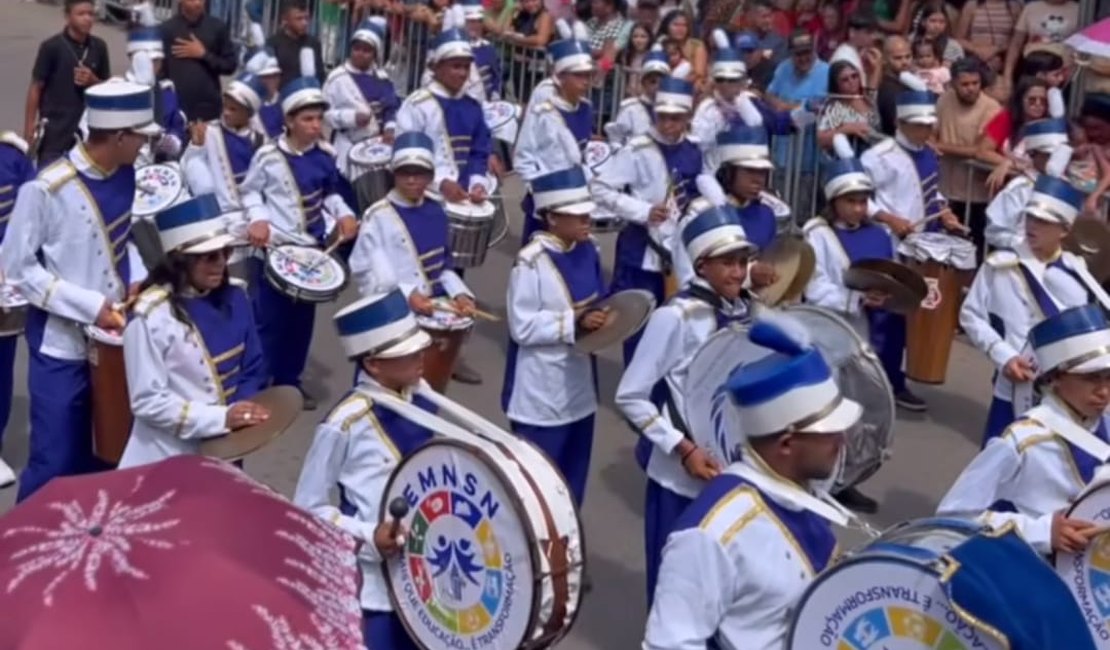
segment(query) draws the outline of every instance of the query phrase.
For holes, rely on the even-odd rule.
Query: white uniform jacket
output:
[[[559,109],[571,110],[575,108],[553,91],[547,101],[531,103],[523,121],[513,153],[513,168],[526,183],[542,175],[584,164],[584,157],[580,144],[565,123]],[[587,180],[592,177],[592,172],[588,167],[584,167]]]
[[[519,132],[522,133],[532,128],[529,122],[533,113],[534,108],[546,102],[558,93],[558,86],[556,80],[552,77],[546,77],[534,86],[522,113],[521,122]]]
[[[222,211],[240,210],[242,206],[241,186],[236,182],[224,140],[223,128],[217,119],[208,123],[205,133],[204,144],[200,147],[190,143],[183,154],[180,165],[190,192],[194,196],[210,193],[215,193]],[[264,141],[264,135],[248,126],[235,133],[244,137],[251,137],[258,145]]]
[[[986,223],[984,232],[987,243],[995,248],[1012,249],[1024,240],[1023,211],[1032,194],[1035,178],[1025,174],[1021,174],[1010,181],[986,207]]]
[[[873,198],[869,200],[868,216],[873,217],[882,210],[915,223],[925,218],[927,212],[920,179],[916,166],[910,157],[893,138],[886,138],[868,149],[860,156],[860,161],[876,188]],[[938,189],[935,200],[944,200]]]
[[[807,222],[803,228],[805,241],[813,248],[815,256],[815,266],[814,271],[805,289],[805,300],[809,304],[852,316],[858,316],[861,312],[861,294],[845,287],[844,276],[850,266],[851,262],[831,225],[824,218],[816,217]]]
[[[88,157],[82,145],[78,145],[63,158],[41,170],[35,179],[21,186],[0,251],[4,276],[32,305],[49,312],[40,352],[61,360],[79,360],[87,358],[87,344],[82,327],[94,323],[105,301],[117,302],[124,299],[128,290],[113,264],[112,244],[98,206],[78,175],[78,171],[93,178],[104,178],[105,174]],[[131,283],[141,282],[147,275],[136,246],[128,242],[127,253]]]
[[[647,621],[643,650],[705,650],[710,639],[722,650],[783,650],[793,608],[810,582],[837,550],[831,527],[813,540],[798,540],[780,517],[819,517],[786,496],[767,492],[749,483],[732,479],[737,466],[765,476],[767,481],[785,483],[751,453],[745,453],[743,461],[726,469],[687,510],[671,534],[664,549],[653,605]],[[786,514],[780,516],[773,506]]]
[[[432,187],[437,189],[443,180],[453,180],[465,189],[482,187],[489,193],[491,189],[489,178],[485,175],[473,175],[468,179],[459,178],[459,172],[451,145],[452,139],[447,129],[447,123],[440,103],[434,100],[434,96],[449,98],[457,98],[467,94],[465,90],[457,94],[452,94],[437,82],[433,81],[425,87],[418,89],[406,97],[397,113],[397,128],[399,132],[419,131],[427,134],[435,144],[435,174]]]
[[[621,102],[617,115],[613,121],[605,126],[605,132],[611,144],[618,146],[622,146],[628,143],[634,137],[646,134],[650,131],[653,125],[652,115],[649,109],[653,100],[645,96],[627,98]]]
[[[577,421],[597,411],[597,396],[594,389],[592,355],[579,351],[574,345],[576,334],[576,310],[599,298],[597,293],[575,302],[565,280],[548,253],[564,253],[578,246],[599,246],[595,240],[567,248],[554,237],[541,232],[519,251],[509,279],[507,295],[507,316],[510,335],[517,346],[512,388],[507,401],[506,416],[513,421],[539,426],[557,426]]]
[[[1087,431],[1093,432],[1101,420],[1081,423],[1069,408],[1050,393],[1039,406],[1025,413],[1007,428],[1003,435],[991,439],[962,472],[938,506],[938,516],[975,516],[985,523],[997,527],[1012,521],[1023,537],[1039,552],[1046,555],[1051,552],[1051,531],[1053,514],[1068,507],[1086,485],[1066,440],[1038,420],[1039,411],[1047,409],[1073,421]],[[987,510],[998,500],[1010,501],[1018,512],[995,512]]]
[[[1085,282],[1085,287],[1067,272],[1038,261],[1022,243],[1016,251],[997,251],[989,255],[984,265],[979,269],[960,311],[960,322],[971,342],[988,356],[999,371],[1011,359],[1018,355],[1025,346],[1029,330],[1046,317],[1022,271],[1022,265],[1035,277],[1060,309],[1088,304],[1088,289],[1106,308],[1110,308],[1110,298],[1090,274],[1083,259],[1068,252],[1061,252],[1061,261]],[[1010,402],[1013,392],[1012,383],[1000,371],[995,383],[995,396]]]
[[[396,286],[408,297],[415,290],[426,296],[432,296],[433,287],[427,276],[411,235],[391,202],[406,205],[412,205],[393,189],[385,198],[370,206],[363,216],[357,239],[349,260],[352,278],[360,294],[365,295],[389,290]],[[447,295],[452,298],[461,295],[473,295],[465,283],[453,269],[443,268],[439,279]],[[425,198],[423,204],[433,200]]]
[[[677,494],[692,498],[698,494],[704,483],[692,477],[684,470],[678,457],[672,452],[685,436],[671,419],[670,408],[661,410],[651,400],[652,389],[661,380],[665,380],[676,411],[682,417],[685,413],[683,392],[689,364],[695,353],[718,328],[714,307],[701,299],[676,296],[652,313],[634,354],[621,378],[615,397],[615,403],[623,416],[654,445],[647,466],[648,477]],[[738,316],[750,314],[751,306],[742,301],[728,307],[729,312]],[[698,279],[694,282],[712,293],[705,281]]]
[[[348,162],[348,152],[353,144],[378,135],[384,130],[393,131],[396,127],[396,122],[389,122],[383,125],[378,125],[374,112],[351,74],[372,74],[383,80],[389,80],[388,74],[379,67],[365,73],[352,68],[349,62],[345,62],[331,71],[323,86],[323,92],[329,104],[328,110],[324,114],[325,121],[335,135],[333,141],[340,170],[346,177],[350,177]],[[364,127],[358,127],[356,120],[361,115],[368,115],[371,119]]]
[[[308,234],[300,192],[293,171],[282,152],[298,155],[303,155],[309,152],[297,152],[283,134],[273,143],[262,146],[255,154],[241,188],[242,205],[245,210],[248,223],[259,221],[268,221],[271,228],[271,245],[289,243],[312,246],[317,242]],[[355,211],[349,207],[337,192],[323,197],[323,217],[325,221],[325,232],[331,233],[338,218],[355,215]],[[319,142],[314,145],[334,157],[334,151],[327,143]]]

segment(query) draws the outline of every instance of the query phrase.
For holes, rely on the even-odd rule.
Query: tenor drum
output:
[[[346,285],[349,277],[347,268],[339,259],[316,248],[290,244],[286,244],[267,249],[264,265],[264,273],[267,280],[278,290],[294,300],[315,303],[335,300]]]
[[[483,263],[492,240],[495,222],[495,208],[492,202],[486,201],[479,204],[469,202],[453,203],[444,203],[444,209],[448,218],[449,232],[449,243],[454,267],[462,269],[477,267]]]
[[[349,149],[347,162],[348,176],[354,189],[360,213],[366,210],[369,206],[385,197],[393,186],[393,179],[390,167],[392,148],[379,137],[375,137],[356,143]]]
[[[137,169],[135,173],[136,190],[132,205],[132,217],[151,217],[175,204],[182,195],[186,194],[184,180],[181,173],[175,164],[152,164]]]
[[[979,623],[953,602],[947,583],[948,576],[960,566],[947,557],[950,552],[987,530],[981,526],[964,520],[935,518],[907,522],[891,529],[869,544],[826,570],[808,587],[795,610],[786,646],[788,650],[813,650],[820,647],[841,650],[963,650],[967,649],[1004,650],[1008,645],[978,627]]]
[[[20,335],[24,330],[29,303],[13,285],[4,282],[0,287],[0,337]]]
[[[410,637],[425,650],[470,647],[497,650],[552,647],[568,633],[578,613],[581,596],[581,576],[585,556],[580,523],[566,484],[542,454],[528,444],[510,439],[491,440],[476,435],[467,439],[434,439],[403,459],[390,478],[381,502],[384,521],[390,502],[400,496],[409,504],[409,513],[400,521],[409,532],[400,558],[388,561],[386,575],[391,601]]]
[[[88,340],[88,354],[92,399],[93,451],[98,458],[113,465],[118,464],[129,439],[133,419],[132,415],[125,371],[122,334],[90,326],[84,329]]]
[[[589,141],[585,147],[583,154],[584,162],[595,176],[603,174],[608,164],[612,162],[616,148],[608,142],[598,141]],[[597,206],[592,216],[592,232],[597,233],[606,233],[619,232],[624,226],[623,220],[607,209]]]
[[[432,344],[425,353],[423,377],[434,390],[441,393],[445,392],[451,378],[454,366],[459,356],[462,346],[474,324],[473,319],[457,315],[449,311],[437,311],[432,316],[416,315],[417,323],[432,337]]]
[[[917,382],[933,384],[944,383],[952,344],[957,328],[963,288],[974,271],[976,258],[974,245],[969,241],[941,233],[922,233],[908,236],[898,247],[907,266],[916,271],[925,279],[928,292],[919,309],[907,317],[907,335],[906,376]]]
[[[1084,614],[1086,624],[1100,650],[1110,649],[1110,573],[1110,535],[1103,532],[1092,539],[1085,550],[1077,554],[1060,552],[1055,555],[1055,570],[1067,586]],[[1091,522],[1104,529],[1110,525],[1110,482],[1096,476],[1095,480],[1076,500],[1067,513],[1068,517]]]

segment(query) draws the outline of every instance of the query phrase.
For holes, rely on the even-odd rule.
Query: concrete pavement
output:
[[[561,646],[570,650],[611,650],[637,647],[642,635],[644,615],[641,511],[644,479],[632,456],[634,437],[613,410],[612,397],[622,368],[618,350],[610,350],[599,361],[602,407],[597,420],[592,470],[583,517],[594,589],[588,596],[572,636]],[[929,413],[919,416],[900,415],[893,457],[863,489],[883,504],[873,523],[882,526],[930,514],[939,498],[976,449],[989,398],[990,369],[983,356],[959,341],[953,352],[946,386],[914,387],[929,404]],[[289,495],[293,489],[316,422],[349,386],[352,370],[340,351],[329,320],[336,306],[327,304],[318,310],[316,332],[307,376],[309,388],[321,403],[321,411],[303,414],[293,429],[278,441],[246,460],[249,473]],[[0,94],[0,128],[22,129],[23,99],[39,41],[61,28],[61,8],[11,0],[0,4],[0,81],[7,90]],[[486,377],[484,386],[453,386],[448,394],[485,415],[503,423],[499,400],[507,337],[503,323],[479,323],[466,348],[466,357]],[[485,266],[466,275],[485,307],[496,313],[504,313],[505,284],[519,237],[518,182],[507,183],[513,232],[490,254]],[[18,470],[26,460],[27,446],[26,354],[22,348],[16,370],[16,397],[4,444],[4,457]],[[96,33],[108,40],[116,70],[125,68],[122,31],[99,25]],[[0,513],[12,505],[15,489],[0,490]],[[610,259],[615,235],[604,235],[601,242]],[[858,543],[858,536],[847,533],[841,541],[849,548]],[[349,291],[340,304],[354,297]]]

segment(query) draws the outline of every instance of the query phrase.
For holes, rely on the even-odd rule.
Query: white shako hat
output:
[[[563,214],[578,215],[587,215],[593,212],[596,207],[589,191],[586,177],[580,165],[536,177],[530,184],[537,215],[542,209]]]
[[[281,90],[280,95],[281,107],[284,115],[289,115],[301,109],[309,107],[319,107],[326,108],[328,104],[321,88],[319,81],[314,77],[300,77],[289,82]]]
[[[668,75],[661,80],[654,101],[654,110],[655,114],[664,113],[684,114],[693,112],[694,87],[692,83],[684,79]]]
[[[787,432],[830,433],[844,432],[858,422],[863,410],[858,403],[843,396],[824,357],[812,343],[809,333],[799,321],[781,312],[768,312],[759,317],[748,332],[749,339],[755,344],[771,349],[774,353],[734,371],[724,386],[738,412],[742,436],[747,439],[779,435]]]
[[[1065,119],[1041,119],[1026,124],[1020,131],[1020,141],[1026,152],[1042,152],[1050,154],[1060,146],[1068,145],[1069,141],[1068,132],[1068,125]]]
[[[1070,228],[1081,211],[1087,195],[1063,179],[1047,174],[1040,174],[1034,184],[1033,190],[1023,210],[1024,215]]]
[[[747,238],[737,213],[731,206],[712,206],[684,220],[681,234],[682,240],[691,261],[696,265],[699,260],[706,257],[714,257],[738,251],[754,251],[756,247]]]
[[[229,96],[238,103],[250,109],[252,113],[257,113],[261,105],[262,99],[266,92],[257,75],[246,72],[229,82],[224,91],[225,95]]]
[[[668,58],[661,45],[656,44],[647,52],[641,65],[641,76],[653,73],[665,75],[671,75],[671,70]]]
[[[88,128],[100,130],[129,130],[142,135],[153,136],[161,133],[161,127],[154,122],[153,101],[153,92],[150,87],[118,78],[112,78],[106,81],[90,87],[85,94]]]
[[[371,16],[362,21],[354,32],[351,37],[351,42],[360,42],[368,44],[374,47],[377,52],[382,53],[387,35],[387,23],[383,16]]]
[[[129,55],[140,51],[147,52],[154,58],[164,58],[164,54],[161,33],[158,27],[146,27],[145,26],[135,28],[129,31],[126,51]]]
[[[770,156],[769,142],[766,130],[761,126],[751,126],[743,124],[733,124],[726,130],[719,133],[716,138],[717,151],[721,163],[752,169],[769,170],[775,168]]]
[[[745,80],[748,75],[742,54],[737,50],[733,48],[726,33],[720,29],[715,29],[712,35],[716,46],[710,73],[713,79],[728,80]]]
[[[549,44],[547,51],[552,64],[553,76],[568,72],[572,73],[591,72],[595,69],[589,41],[590,37],[589,29],[582,23],[576,20],[572,26],[561,18],[556,24],[560,39]]]
[[[250,56],[244,66],[244,71],[254,74],[260,77],[274,75],[278,75],[282,72],[274,51],[270,48],[260,49]]]
[[[462,9],[464,20],[482,20],[484,17],[484,9],[481,0],[461,0],[458,4]]]
[[[432,42],[430,57],[430,62],[435,63],[445,60],[456,58],[474,59],[473,51],[468,34],[457,28],[453,28],[442,31]]]
[[[933,125],[937,123],[937,112],[936,107],[937,95],[927,90],[906,90],[898,94],[896,100],[896,114],[897,120],[917,124]]]
[[[431,170],[435,169],[434,156],[434,143],[426,133],[413,131],[400,134],[394,140],[391,159],[391,171],[404,166],[417,166]]]
[[[1029,341],[1037,358],[1038,372],[1042,376],[1053,371],[1078,374],[1096,373],[1110,370],[1110,327],[1100,305],[1096,303],[1065,310],[1040,322],[1030,330]]]
[[[234,236],[228,233],[223,213],[214,194],[204,194],[179,203],[157,214],[155,218],[163,251],[190,254],[201,254],[223,249],[241,243]]]
[[[837,155],[836,159],[825,165],[825,176],[824,191],[826,200],[831,201],[836,198],[843,195],[861,192],[874,193],[874,184],[862,164],[855,156],[850,143],[844,134],[836,134],[833,139],[833,148]]]
[[[342,346],[348,358],[352,359],[365,355],[375,358],[396,358],[419,352],[431,344],[431,338],[418,324],[403,293],[397,288],[387,293],[372,294],[356,301],[338,311],[333,318]]]

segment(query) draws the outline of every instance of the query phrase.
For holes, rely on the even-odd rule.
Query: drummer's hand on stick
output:
[[[467,198],[467,193],[456,181],[445,179],[440,183],[440,193],[447,202],[456,203],[464,202]]]
[[[338,219],[337,226],[340,241],[348,241],[353,239],[358,235],[359,225],[359,221],[352,215],[347,215]]]
[[[415,313],[428,316],[434,315],[435,305],[433,300],[419,292],[413,291],[409,297],[409,306]]]
[[[1091,538],[1104,531],[1093,523],[1083,520],[1068,518],[1062,511],[1054,514],[1051,529],[1051,544],[1054,551],[1070,553],[1078,553],[1085,549]]]
[[[950,210],[946,210],[942,212],[939,218],[943,227],[947,230],[952,231],[958,231],[962,232],[967,230],[966,228],[955,214]]]
[[[226,416],[226,427],[231,430],[236,430],[260,424],[266,421],[270,416],[269,410],[257,404],[247,401],[243,401],[231,405],[228,409]]]
[[[912,223],[907,219],[891,214],[886,214],[882,220],[891,230],[897,237],[902,238],[912,233],[914,228]]]
[[[395,138],[395,133],[393,129],[388,129],[383,132],[381,137],[384,144],[392,146]]]
[[[1017,382],[1028,382],[1035,378],[1035,371],[1030,361],[1020,356],[1015,356],[1008,361],[1003,368],[1003,374],[1012,381]]]
[[[270,236],[270,228],[268,222],[264,221],[255,221],[249,225],[247,230],[248,240],[251,245],[260,248],[264,247],[268,244]]]
[[[487,192],[485,187],[480,185],[476,185],[470,189],[469,198],[472,203],[481,203],[485,201],[487,197]]]
[[[452,300],[455,311],[461,316],[472,317],[476,309],[476,304],[472,297],[465,295],[459,295]]]
[[[101,329],[106,330],[122,330],[126,324],[126,320],[120,312],[116,311],[111,301],[105,300],[96,318],[95,325]]]
[[[762,288],[773,284],[778,278],[777,273],[773,265],[763,262],[758,262],[752,266],[751,273],[751,282],[754,288]]]
[[[357,112],[355,118],[355,122],[356,126],[360,128],[365,127],[369,124],[372,118],[372,113],[368,112]]]
[[[877,308],[882,308],[890,296],[884,292],[876,290],[869,290],[864,294],[863,299],[864,305],[868,307]]]
[[[684,469],[693,477],[704,480],[709,480],[717,476],[721,470],[720,464],[704,449],[687,440],[683,440],[675,450],[679,455]]]
[[[665,204],[651,206],[648,216],[649,224],[656,225],[664,222],[670,217],[670,208]]]
[[[395,522],[382,522],[376,527],[373,537],[373,543],[383,557],[391,557],[399,554],[403,547],[407,537],[407,532],[402,524]]]

